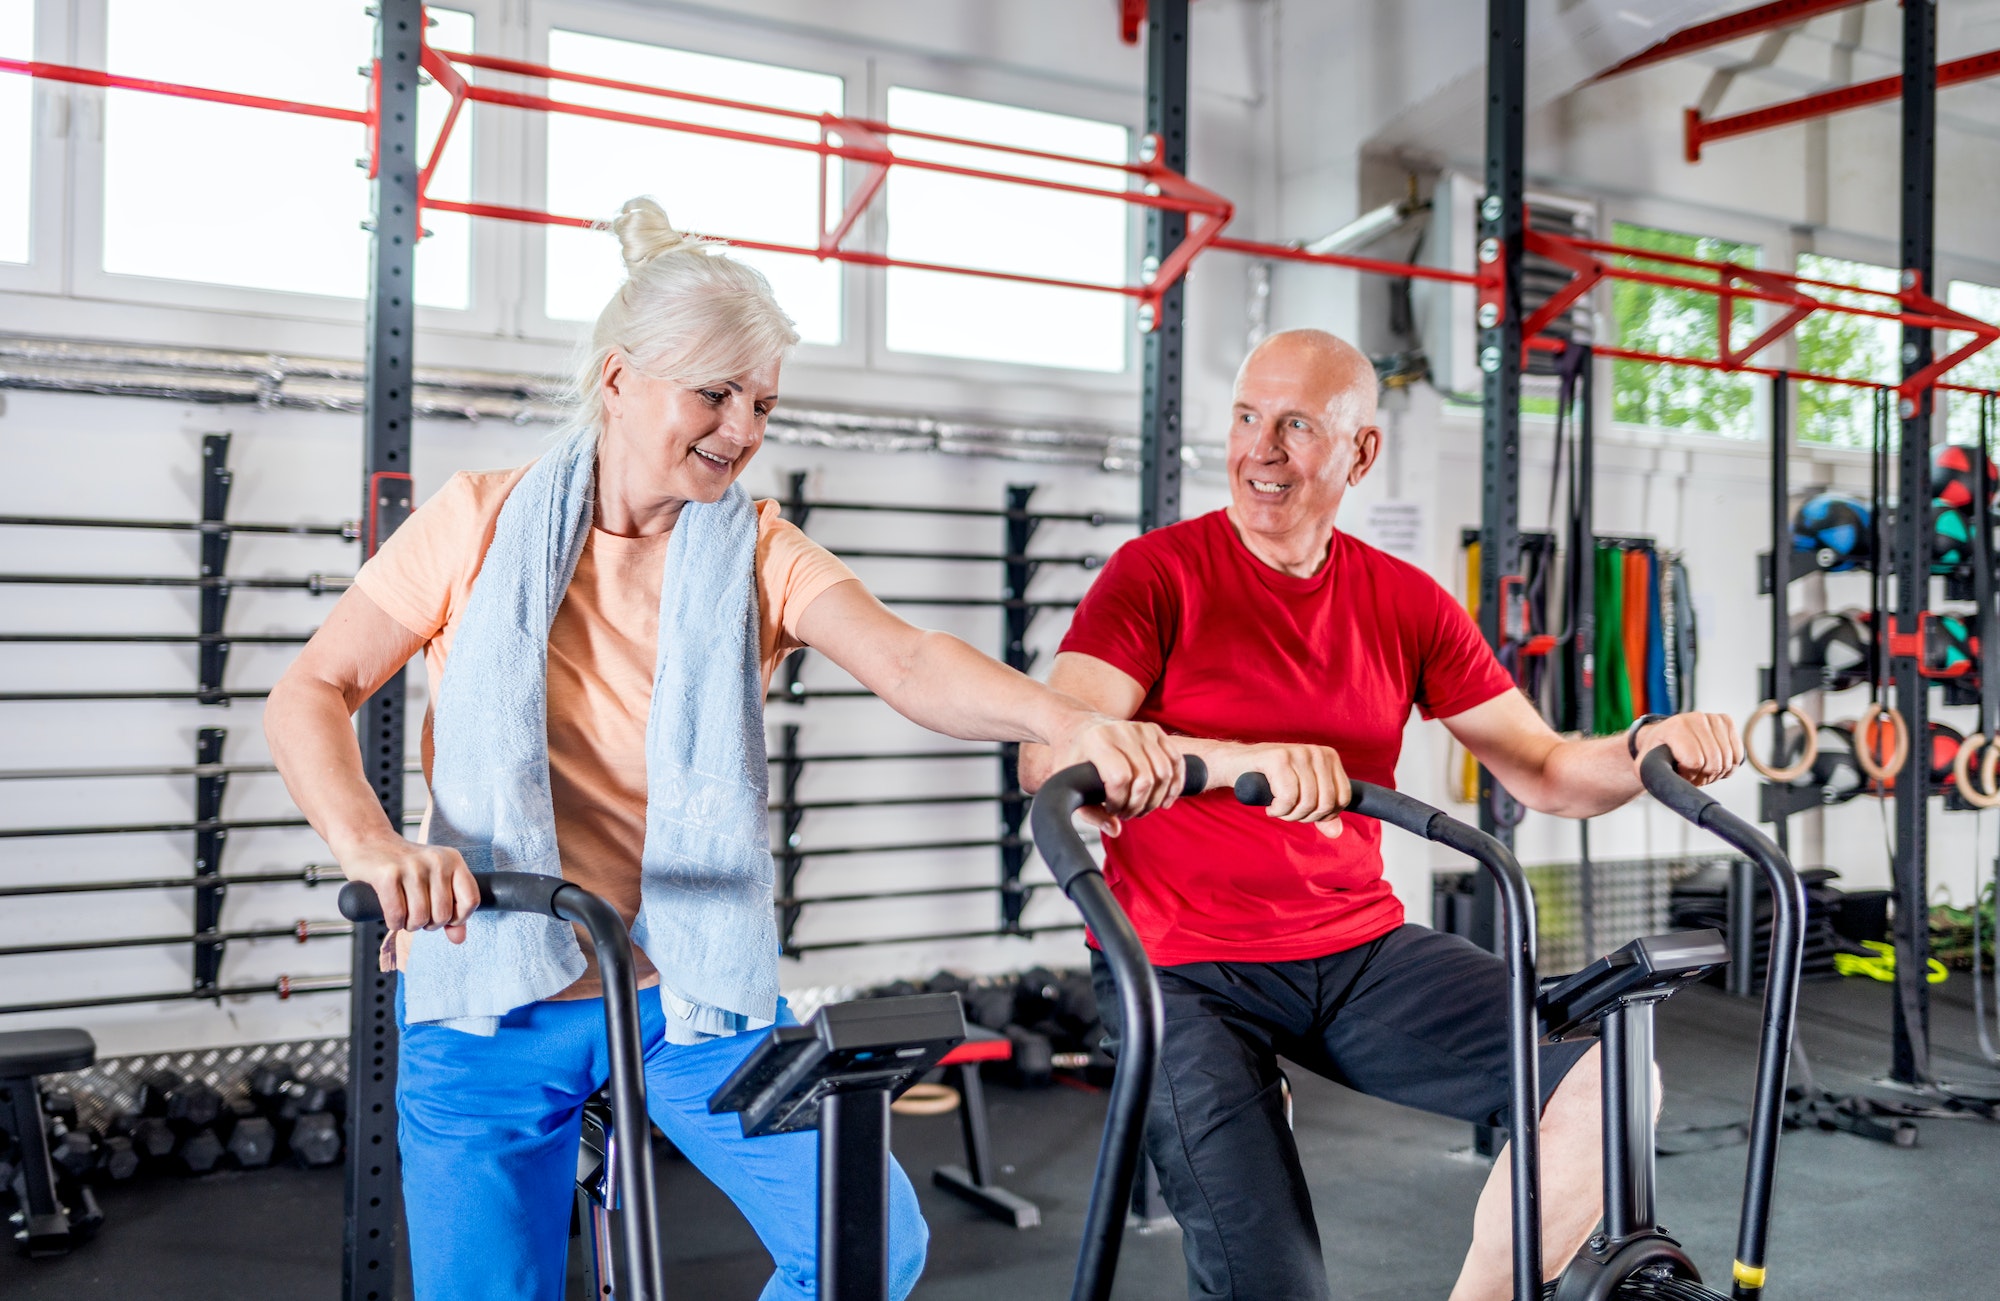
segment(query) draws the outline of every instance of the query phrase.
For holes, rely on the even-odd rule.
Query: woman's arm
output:
[[[857,580],[836,583],[812,601],[795,623],[798,638],[827,656],[904,716],[931,730],[962,739],[1028,742],[1049,746],[1057,768],[1084,761],[1095,764],[1106,787],[1108,809],[1128,817],[1170,804],[1178,794],[1185,770],[1181,759],[1158,727],[1108,717],[1009,668],[950,635],[916,628],[887,609]]]
[[[423,641],[399,624],[358,588],[350,588],[272,691],[264,709],[264,725],[270,751],[293,800],[328,845],[348,878],[372,883],[382,901],[385,922],[391,930],[444,928],[455,943],[464,939],[464,918],[478,906],[477,885],[456,850],[411,843],[391,824],[368,781],[352,719],[354,712],[423,647]]]

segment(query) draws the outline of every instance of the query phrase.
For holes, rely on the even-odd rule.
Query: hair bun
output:
[[[622,254],[628,273],[635,273],[656,258],[684,249],[699,248],[712,242],[677,230],[671,223],[664,209],[652,198],[643,196],[628,200],[609,226],[620,240]]]

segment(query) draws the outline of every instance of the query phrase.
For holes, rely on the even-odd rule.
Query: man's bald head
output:
[[[1359,349],[1325,330],[1302,328],[1277,332],[1260,341],[1245,358],[1235,381],[1239,393],[1247,377],[1281,373],[1307,391],[1324,396],[1324,405],[1337,421],[1351,429],[1373,423],[1377,409],[1378,383],[1373,365]]]

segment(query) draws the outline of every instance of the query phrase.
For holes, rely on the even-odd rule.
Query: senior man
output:
[[[1725,715],[1646,716],[1624,736],[1560,738],[1517,690],[1458,603],[1426,574],[1336,529],[1343,494],[1367,475],[1381,451],[1374,370],[1358,349],[1320,330],[1274,334],[1252,350],[1236,378],[1227,456],[1230,506],[1134,539],[1115,553],[1080,607],[1051,672],[1050,686],[1108,715],[1157,722],[1208,764],[1212,791],[1121,826],[1106,818],[1106,875],[1160,971],[1167,1025],[1145,1142],[1182,1231],[1191,1297],[1294,1301],[1330,1295],[1308,1190],[1281,1096],[1278,1056],[1359,1091],[1466,1121],[1504,1125],[1508,1108],[1504,962],[1462,939],[1410,924],[1382,874],[1379,823],[1341,820],[1352,777],[1390,785],[1411,707],[1437,719],[1528,808],[1572,818],[1608,813],[1642,791],[1634,755],[1665,743],[1683,774],[1700,784],[1723,778],[1743,757],[1735,726]],[[1552,1278],[1575,1253],[1601,1216],[1599,1098],[1594,1045],[1569,1043],[1542,1049],[1544,1254]],[[1511,1295],[1508,1161],[1504,1152],[1484,1187],[1453,1301],[1502,1301]],[[1242,772],[1265,772],[1277,797],[1267,811],[1242,808],[1225,792]],[[1050,773],[1047,748],[1023,747],[1023,778],[1035,787]],[[1117,1007],[1101,958],[1092,955],[1102,1008]]]

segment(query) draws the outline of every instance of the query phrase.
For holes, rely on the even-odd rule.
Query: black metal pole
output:
[[[1141,431],[1140,529],[1144,532],[1180,519],[1182,423],[1184,278],[1164,293],[1144,337]],[[1189,0],[1150,0],[1147,33],[1147,87],[1146,132],[1164,166],[1183,174],[1187,165],[1188,43]],[[1186,237],[1186,214],[1148,208],[1146,219],[1145,275],[1152,275]]]
[[[1771,593],[1771,698],[1778,707],[1772,719],[1772,763],[1783,768],[1791,760],[1785,748],[1786,709],[1792,696],[1793,678],[1790,650],[1789,582],[1792,571],[1789,520],[1790,379],[1783,371],[1771,381],[1771,481],[1770,485],[1771,539],[1770,585]],[[1781,792],[1772,792],[1774,838],[1781,850],[1789,854],[1788,809]],[[1732,930],[1731,985],[1751,979],[1747,972],[1739,973]]]
[[[364,560],[372,556],[413,506],[410,470],[415,303],[412,280],[419,223],[417,92],[425,22],[421,0],[376,0],[378,19],[374,88],[379,116],[366,334],[361,542]],[[393,976],[378,969],[384,927],[377,921],[355,926],[351,952],[348,1143],[342,1292],[346,1301],[386,1301],[395,1293],[403,1252],[395,1096],[398,1047]],[[358,734],[365,768],[392,826],[402,826],[405,757],[403,673],[399,671],[362,707]]]
[[[1917,658],[1899,657],[1895,662],[1896,700],[1911,739],[1908,757],[1894,789],[1896,838],[1894,871],[1896,964],[1891,1079],[1905,1085],[1929,1083],[1929,993],[1925,979],[1930,951],[1928,930],[1927,835],[1931,752],[1928,729],[1928,686]],[[1932,292],[1934,279],[1936,30],[1935,0],[1906,0],[1903,6],[1902,189],[1902,273],[1905,287]],[[1930,596],[1928,484],[1933,396],[1929,390],[1900,399],[1901,435],[1899,474],[1901,505],[1895,525],[1896,625],[1905,633],[1916,631]],[[1906,379],[1932,363],[1932,331],[1906,326],[1902,333],[1902,373]]]
[[[885,1087],[828,1094],[819,1104],[820,1205],[818,1267],[818,1294],[828,1301],[885,1301],[888,1296],[889,1092]]]

